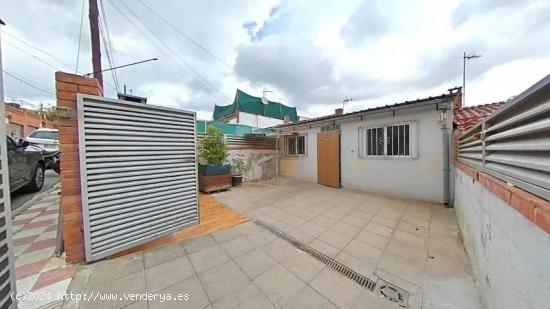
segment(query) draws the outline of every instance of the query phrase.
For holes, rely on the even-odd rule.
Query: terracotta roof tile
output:
[[[504,102],[495,102],[497,103],[483,104],[485,105],[469,106],[454,110],[454,114],[453,121],[456,128],[463,131],[467,130],[475,125],[497,110],[506,103]]]

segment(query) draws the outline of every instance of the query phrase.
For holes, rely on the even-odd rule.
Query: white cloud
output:
[[[481,53],[484,57],[468,63],[468,103],[477,104],[502,100],[518,93],[546,74],[549,62],[550,3],[544,0],[526,2],[509,0],[498,1],[466,0],[379,1],[359,0],[333,1],[299,0],[237,0],[230,3],[222,0],[184,2],[142,0],[198,43],[216,55],[216,59],[199,48],[136,2],[131,5],[125,0],[103,1],[107,15],[118,63],[123,64],[158,56],[160,61],[119,70],[122,81],[138,95],[148,95],[150,103],[195,110],[201,118],[209,118],[214,104],[230,104],[237,87],[258,96],[265,89],[275,90],[269,97],[298,107],[300,113],[311,117],[333,112],[345,96],[356,98],[345,109],[352,110],[439,94],[461,83],[462,55],[464,51]],[[0,5],[7,32],[55,55],[70,66],[75,66],[80,13],[80,1],[29,0],[25,1],[2,1]],[[9,45],[14,44],[54,65],[58,69],[70,70],[54,60],[3,35],[4,67],[36,84],[53,90],[53,69]],[[50,96],[5,76],[6,94],[35,102],[54,102]],[[91,70],[87,14],[85,16],[79,69],[85,73]],[[135,29],[115,8],[112,3],[122,10],[140,29]],[[115,97],[115,91],[106,85],[107,95]],[[144,29],[139,20],[148,25],[153,35]],[[110,73],[105,73],[107,83],[113,84]],[[248,78],[235,73],[233,67]]]

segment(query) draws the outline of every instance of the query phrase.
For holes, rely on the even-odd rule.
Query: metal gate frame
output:
[[[94,261],[114,254],[150,241],[170,234],[178,230],[192,226],[200,223],[199,203],[198,194],[198,167],[197,155],[196,112],[153,105],[147,105],[143,103],[138,103],[78,93],[77,96],[77,108],[79,147],[80,172],[81,194],[82,208],[84,231],[84,240],[86,260],[88,262]],[[170,228],[160,233],[154,233],[150,235],[131,242],[103,253],[94,255],[92,251],[90,218],[88,194],[88,184],[86,154],[85,126],[84,117],[84,102],[88,100],[91,101],[124,104],[131,107],[148,108],[156,110],[191,114],[193,118],[194,160],[195,165],[194,170],[196,206],[195,204],[197,219],[182,225],[178,225]]]

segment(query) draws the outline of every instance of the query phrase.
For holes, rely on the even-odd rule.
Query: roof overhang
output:
[[[334,116],[321,119],[308,121],[303,123],[298,123],[285,126],[275,127],[270,128],[278,132],[289,131],[293,131],[299,129],[309,128],[322,126],[328,124],[337,124],[354,121],[358,119],[362,121],[365,116],[368,116],[386,113],[393,113],[396,111],[408,110],[412,109],[423,108],[431,106],[435,106],[435,110],[451,110],[453,105],[452,97],[445,97],[443,98],[437,98],[430,100],[419,102],[413,102],[409,104],[393,105],[345,114],[340,116]]]

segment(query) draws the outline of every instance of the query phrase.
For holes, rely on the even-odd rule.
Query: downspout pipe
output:
[[[450,199],[450,146],[449,129],[446,114],[448,110],[442,110],[442,118],[440,122],[441,129],[442,135],[443,159],[443,170],[442,168],[443,176],[443,204],[447,207],[452,207]]]

